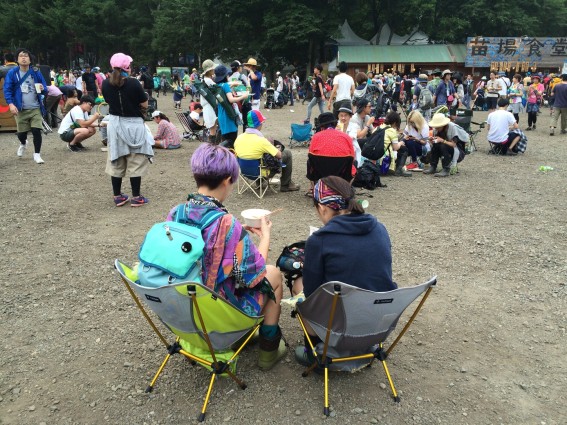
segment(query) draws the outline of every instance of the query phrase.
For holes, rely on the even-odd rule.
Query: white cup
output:
[[[36,93],[40,94],[41,92],[42,94],[42,84],[38,83],[36,83],[35,86]]]

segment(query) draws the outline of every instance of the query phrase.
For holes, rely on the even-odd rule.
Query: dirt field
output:
[[[496,157],[487,155],[486,131],[476,139],[480,151],[466,157],[457,176],[441,179],[416,173],[412,178],[383,178],[388,188],[366,193],[370,212],[386,225],[393,243],[394,278],[402,286],[417,284],[436,274],[439,283],[413,326],[389,359],[390,370],[401,396],[401,404],[392,402],[382,368],[377,366],[356,375],[332,375],[330,397],[333,415],[326,420],[322,414],[323,386],[321,376],[301,377],[302,368],[294,362],[292,352],[273,370],[264,374],[256,368],[257,347],[246,350],[237,366],[249,385],[245,392],[223,378],[215,387],[206,423],[347,424],[567,424],[566,307],[566,177],[567,135],[548,136],[549,110],[543,109],[536,132],[529,132],[528,152],[520,157]],[[54,133],[44,138],[43,165],[34,164],[30,148],[22,159],[16,157],[17,141],[14,133],[0,135],[1,241],[4,252],[0,268],[2,286],[0,372],[0,424],[175,424],[195,422],[208,381],[208,374],[178,357],[172,359],[150,396],[143,391],[166,353],[112,269],[115,257],[132,264],[146,230],[195,189],[187,163],[198,143],[188,141],[177,151],[158,151],[149,176],[142,181],[142,192],[151,202],[142,208],[114,208],[99,135],[84,144],[90,149],[82,153],[71,153]],[[274,217],[270,262],[274,262],[285,244],[307,237],[308,225],[319,226],[310,200],[304,197],[306,148],[294,148],[294,180],[303,187],[300,192],[267,195],[262,202],[251,195],[233,193],[226,204],[235,215],[247,207],[284,208],[286,212]],[[299,105],[269,112],[263,134],[287,141],[290,122],[304,119],[306,107]],[[285,306],[280,323],[293,351],[302,339],[299,327]],[[176,123],[170,96],[159,98],[160,108]],[[543,174],[538,166],[551,165],[555,170]],[[475,120],[486,119],[486,113],[475,113]],[[521,114],[521,127],[526,127],[526,114]],[[123,190],[130,194],[127,180]]]

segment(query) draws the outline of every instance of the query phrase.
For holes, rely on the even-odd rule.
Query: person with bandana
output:
[[[392,279],[392,264],[391,243],[386,227],[372,215],[365,213],[363,207],[356,201],[354,189],[348,182],[338,176],[328,176],[316,182],[313,193],[313,199],[316,212],[323,225],[307,239],[305,247],[305,258],[303,266],[303,276],[295,280],[292,289],[293,296],[303,292],[307,298],[319,287],[330,281],[338,281],[367,290],[378,292],[385,292],[397,289],[397,285]],[[313,363],[311,352],[301,345],[296,348],[295,358],[298,363],[307,366]],[[315,345],[320,341],[312,331],[308,331]]]

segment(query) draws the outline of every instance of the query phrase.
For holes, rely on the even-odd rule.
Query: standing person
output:
[[[148,67],[143,65],[140,69],[141,74],[140,79],[142,83],[144,90],[148,95],[148,98],[152,98],[152,96],[154,84],[153,78],[148,71]]]
[[[494,111],[496,109],[497,101],[499,97],[499,93],[502,88],[502,85],[500,81],[496,79],[496,75],[493,71],[490,74],[490,79],[486,85],[486,94],[485,101],[488,108],[489,113]]]
[[[286,78],[287,84],[287,90],[290,100],[290,106],[294,106],[295,95],[294,92],[296,93],[297,91],[295,79],[293,78],[291,74],[287,74]]]
[[[168,83],[165,73],[164,72],[161,76],[160,81],[160,87],[164,96],[166,96],[167,89]]]
[[[95,74],[91,71],[91,67],[89,64],[85,64],[85,71],[82,76],[82,94],[87,95],[87,94],[95,98],[102,92],[99,85]]]
[[[183,87],[184,98],[186,98],[191,89],[191,77],[189,73],[185,71],[182,79]]]
[[[474,89],[474,81],[472,77],[472,75],[468,74],[464,83],[463,82],[464,88],[464,95],[463,104],[465,108],[470,109],[471,105],[470,104],[472,96]]]
[[[217,116],[214,107],[206,98],[203,94],[201,97],[201,103],[203,107],[203,113],[204,125],[208,130],[210,138],[214,140],[217,133]],[[203,84],[207,90],[215,85],[213,78],[216,65],[212,60],[208,59],[203,62],[203,74],[202,72]]]
[[[486,90],[486,80],[488,79],[484,75],[475,86],[474,94],[475,98],[474,107],[482,111],[486,110],[485,100]]]
[[[293,95],[294,95],[296,100],[299,101],[299,93],[298,93],[300,86],[300,82],[299,77],[297,71],[294,71],[292,78],[294,81],[294,90]]]
[[[432,71],[431,75],[433,76],[432,80],[430,81],[428,85],[431,92],[431,93],[435,93],[439,84],[440,84],[441,80],[441,70],[437,68]]]
[[[10,111],[14,115],[17,127],[17,136],[20,142],[20,145],[17,151],[17,156],[22,158],[27,146],[27,134],[30,130],[33,136],[34,152],[33,159],[38,164],[45,163],[40,154],[42,143],[42,116],[46,113],[41,96],[47,95],[47,85],[41,73],[31,66],[31,53],[26,49],[18,49],[16,52],[16,58],[18,66],[10,69],[7,74],[4,81],[4,95]]]
[[[561,74],[561,83],[556,83],[553,88],[551,93],[555,100],[554,107],[553,123],[550,129],[550,135],[553,136],[556,127],[560,116],[561,116],[561,134],[567,134],[567,74]]]
[[[218,121],[221,133],[223,137],[223,142],[227,142],[226,147],[232,148],[237,137],[238,127],[234,119],[229,116],[223,105],[219,103],[218,108]],[[222,65],[218,65],[214,70],[215,75],[214,82],[219,85],[226,95],[230,108],[233,104],[244,100],[248,97],[248,93],[238,96],[233,95],[231,87],[228,81],[229,69]]]
[[[153,156],[153,138],[147,131],[144,121],[145,111],[148,105],[148,98],[141,85],[135,78],[130,78],[132,57],[121,53],[115,53],[110,60],[110,64],[113,69],[111,76],[103,82],[102,93],[109,106],[108,139],[108,155],[106,171],[111,177],[115,206],[124,206],[130,198],[121,192],[122,180],[129,173],[132,192],[130,203],[132,207],[138,207],[146,204],[150,201],[141,195],[140,191],[142,177],[148,172],[149,161]]]
[[[542,95],[544,91],[544,87],[541,81],[541,75],[532,75],[532,84],[528,87],[527,92],[527,101],[526,110],[528,114],[528,126],[525,131],[536,130],[537,115],[540,109],[540,105],[542,101]]]
[[[412,99],[412,95],[414,84],[414,83],[409,75],[404,78],[404,88],[405,94],[404,101],[404,105],[409,104],[411,103]]]
[[[442,77],[441,81],[437,87],[435,92],[433,92],[433,101],[437,106],[442,105],[451,106],[455,98],[456,91],[453,82],[451,81],[452,73],[448,68],[442,72]]]
[[[276,71],[276,89],[274,93],[274,100],[277,104],[278,103],[279,97],[282,92],[283,92],[284,88],[284,81],[282,76],[281,75],[280,71]]]
[[[433,97],[433,93],[428,85],[428,78],[426,74],[419,74],[416,86],[414,92],[413,97],[413,101],[417,106],[421,112],[427,123],[431,118],[431,111],[434,104]]]
[[[261,95],[263,96],[267,88],[267,79],[265,73],[262,73],[261,86]]]
[[[76,72],[77,76],[75,80],[75,86],[77,93],[77,98],[79,99],[82,97],[83,93],[83,86],[82,73],[79,71]]]
[[[262,92],[262,81],[264,77],[261,72],[257,70],[258,65],[256,59],[250,57],[247,62],[243,64],[245,69],[248,73],[252,96],[251,107],[252,110],[260,110],[260,100]]]
[[[346,73],[348,66],[346,62],[343,61],[339,63],[339,72],[333,79],[333,88],[330,95],[328,107],[328,110],[331,110],[331,105],[333,109],[333,114],[337,119],[338,115],[338,111],[342,106],[352,110],[352,99],[355,89],[355,84],[352,77]]]
[[[161,82],[160,77],[156,74],[158,73],[154,73],[153,76],[153,89],[156,90],[156,97],[159,97],[160,83]]]
[[[523,86],[521,82],[522,78],[520,74],[514,74],[512,83],[508,89],[508,93],[509,103],[508,111],[512,113],[517,123],[519,123],[519,113],[523,110],[522,103],[522,98],[524,90]]]
[[[97,67],[93,68],[93,71],[97,80],[98,86],[100,88],[102,87],[102,83],[106,78],[104,74],[100,71],[100,67]],[[100,91],[98,93],[100,96]],[[70,72],[69,75],[72,75]]]
[[[57,112],[59,105],[59,103],[63,95],[62,91],[58,87],[52,84],[47,87],[48,94],[46,100],[46,112],[47,110],[46,120],[49,126],[54,129],[58,127],[59,119]]]
[[[310,123],[312,108],[317,104],[322,115],[324,111],[325,101],[323,86],[323,81],[321,77],[321,73],[324,68],[319,64],[315,66],[314,71],[315,80],[314,85],[314,96],[311,100],[307,107],[307,116],[304,123]]]

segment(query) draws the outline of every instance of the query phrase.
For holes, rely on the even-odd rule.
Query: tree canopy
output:
[[[222,0],[91,0],[20,0],[16,2],[3,2],[0,26],[6,30],[0,46],[4,52],[23,46],[35,53],[41,62],[56,66],[78,65],[80,61],[105,66],[111,53],[122,51],[134,57],[136,64],[155,64],[160,61],[169,66],[179,66],[179,58],[190,54],[202,61],[207,58],[219,57],[224,60],[257,58],[264,69],[288,64],[303,65],[325,59],[325,42],[337,35],[339,25],[346,19],[360,37],[369,39],[387,23],[394,33],[405,34],[418,29],[429,35],[434,42],[463,43],[468,36],[562,36],[567,34],[567,0],[551,0],[506,2],[501,0],[470,0],[464,3],[451,0],[407,0],[403,2],[392,0],[250,0],[244,1]]]

